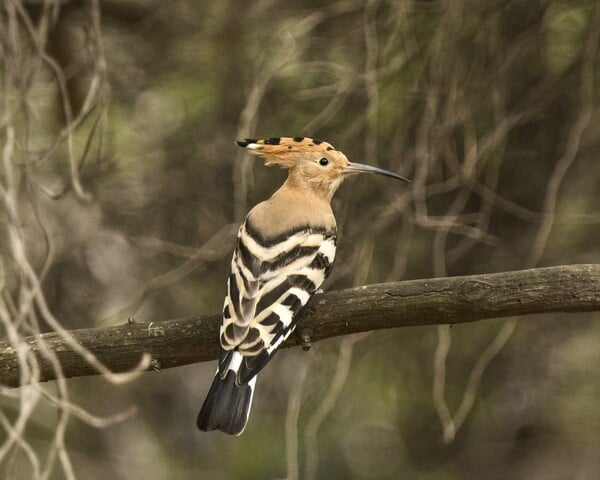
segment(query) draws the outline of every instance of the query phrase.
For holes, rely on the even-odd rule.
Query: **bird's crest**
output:
[[[312,138],[308,137],[273,137],[265,139],[252,139],[248,138],[236,141],[239,146],[245,148],[250,153],[264,157],[266,161],[266,165],[278,164],[285,167],[291,166],[294,162],[296,155],[311,152],[332,152],[337,150],[330,143]]]
[[[246,138],[242,141],[235,141],[238,145],[258,154],[279,154],[295,152],[304,152],[308,151],[323,152],[336,150],[330,143],[312,138],[308,137],[275,137],[264,139],[254,139]]]

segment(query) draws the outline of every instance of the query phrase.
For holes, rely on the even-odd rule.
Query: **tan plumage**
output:
[[[273,356],[281,344],[293,331],[300,317],[303,308],[328,275],[334,262],[337,238],[336,223],[329,201],[347,174],[362,172],[373,172],[405,180],[397,174],[376,168],[350,162],[345,155],[328,143],[309,138],[293,137],[280,137],[261,140],[248,139],[236,142],[253,154],[263,156],[266,165],[277,165],[288,170],[288,177],[282,186],[267,200],[254,207],[241,225],[232,261],[223,313],[223,323],[220,331],[221,351],[217,373],[198,418],[198,427],[202,430],[219,429],[232,434],[241,434],[248,418],[256,376]]]

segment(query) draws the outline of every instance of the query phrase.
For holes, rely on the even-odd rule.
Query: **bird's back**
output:
[[[242,381],[255,375],[266,363],[278,347],[295,328],[300,312],[328,275],[335,257],[336,241],[336,230],[335,221],[329,203],[282,188],[269,199],[251,210],[238,232],[238,241],[232,261],[231,273],[228,283],[228,294],[225,302],[223,325],[221,329],[221,344],[225,352],[237,349],[244,357],[239,374]]]

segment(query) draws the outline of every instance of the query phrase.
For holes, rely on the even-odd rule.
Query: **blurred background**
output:
[[[285,175],[246,155],[232,143],[239,137],[313,136],[330,142],[354,161],[380,166],[414,179],[410,186],[369,176],[350,179],[333,200],[340,231],[336,265],[326,290],[384,281],[505,271],[540,266],[599,262],[600,142],[600,6],[596,0],[464,0],[280,1],[5,0],[0,7],[1,299],[2,334],[17,348],[30,333],[124,323],[129,316],[147,322],[221,310],[236,228],[252,206],[271,195]],[[348,478],[491,479],[596,479],[600,477],[600,326],[598,314],[557,314],[444,327],[405,328],[318,342],[308,354],[297,348],[281,351],[260,377],[249,424],[241,438],[197,432],[194,422],[215,370],[212,362],[145,374],[124,385],[96,376],[0,391],[0,478],[163,479]],[[36,360],[20,353],[22,378],[36,378]]]

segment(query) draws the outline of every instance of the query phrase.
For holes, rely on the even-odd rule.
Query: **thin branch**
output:
[[[580,93],[581,109],[576,120],[570,129],[564,153],[556,163],[546,189],[544,204],[544,210],[549,213],[543,220],[536,237],[531,252],[528,266],[532,267],[538,264],[545,250],[554,222],[559,191],[566,173],[577,157],[583,133],[592,117],[594,106],[593,100],[595,79],[594,74],[594,62],[600,39],[600,30],[597,26],[599,22],[594,22],[595,27],[590,33],[584,47],[584,53],[581,70],[581,89]],[[594,10],[596,20],[600,17],[600,8]]]
[[[288,400],[288,405],[285,424],[286,466],[287,473],[286,480],[296,480],[300,478],[299,469],[299,452],[298,429],[298,421],[302,404],[302,399],[306,377],[310,363],[310,358],[299,366],[295,383]]]
[[[350,369],[354,344],[363,338],[349,337],[344,339],[340,346],[340,350],[336,369],[330,387],[325,396],[309,420],[304,435],[304,442],[306,454],[304,475],[307,480],[317,479],[318,456],[317,433],[321,425],[334,406],[339,397],[348,376]]]

